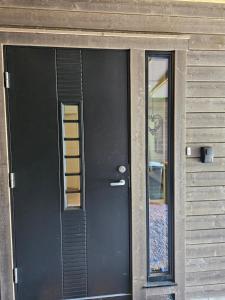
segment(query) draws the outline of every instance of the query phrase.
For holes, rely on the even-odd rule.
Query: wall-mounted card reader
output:
[[[214,151],[212,147],[208,146],[204,147],[201,147],[200,150],[200,159],[202,163],[212,163],[214,158]]]

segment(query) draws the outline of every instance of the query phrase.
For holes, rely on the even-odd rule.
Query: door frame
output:
[[[188,47],[188,41],[190,37],[186,35],[138,34],[108,32],[52,30],[4,28],[0,31],[0,138],[0,213],[0,239],[5,242],[0,244],[0,287],[2,300],[15,300],[13,277],[13,253],[11,211],[9,183],[9,173],[8,144],[6,114],[6,101],[4,83],[4,65],[3,46],[8,45],[74,48],[125,49],[130,51],[130,117],[130,150],[131,172],[131,241],[132,245],[131,250],[132,260],[131,267],[133,300],[147,300],[153,295],[175,293],[179,299],[185,299],[184,293],[185,287],[185,242],[184,237],[185,221],[184,217],[185,213],[184,205],[185,200],[185,95],[186,51]],[[146,222],[145,145],[145,98],[145,50],[175,51],[175,153],[175,158],[179,159],[179,165],[175,163],[175,199],[176,203],[175,210],[175,238],[180,242],[175,243],[175,254],[176,258],[175,273],[177,286],[147,288],[147,261]]]

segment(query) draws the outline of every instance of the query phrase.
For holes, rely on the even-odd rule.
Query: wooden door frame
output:
[[[54,47],[117,49],[125,49],[130,51],[130,92],[131,146],[131,195],[132,207],[131,211],[132,229],[132,286],[133,300],[147,300],[154,295],[175,293],[179,300],[185,299],[184,293],[185,287],[185,212],[184,204],[185,200],[185,90],[186,68],[186,51],[188,47],[189,36],[185,35],[141,34],[136,34],[108,32],[78,31],[32,29],[0,28],[0,142],[0,240],[5,242],[0,242],[0,282],[1,300],[15,300],[13,278],[13,257],[10,194],[8,180],[8,148],[4,82],[4,68],[3,45],[10,45]],[[147,279],[146,214],[145,140],[145,50],[175,51],[175,160],[179,162],[175,165],[175,255],[176,259],[175,274],[177,286],[146,288]]]

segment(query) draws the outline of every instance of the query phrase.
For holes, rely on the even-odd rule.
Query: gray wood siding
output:
[[[219,297],[225,296],[225,179],[225,82],[225,42],[224,38],[220,39],[218,36],[200,35],[194,35],[189,43],[190,49],[187,56],[187,68],[186,113],[187,145],[192,147],[192,156],[186,160],[186,181],[187,185],[186,204],[186,299],[209,299],[210,296],[214,299],[223,299]],[[199,146],[208,145],[213,146],[215,153],[214,164],[202,164],[199,159]]]
[[[0,26],[8,26],[9,24],[14,27],[29,27],[50,28],[55,29],[59,28],[72,29],[101,30],[111,31],[152,32],[177,33],[181,33],[185,34],[190,33],[207,34],[217,34],[224,37],[225,31],[225,19],[221,18],[207,18],[174,16],[158,15],[134,14],[127,13],[119,14],[108,12],[73,11],[69,11],[45,9],[32,9],[28,8],[24,9],[18,8],[0,7]]]

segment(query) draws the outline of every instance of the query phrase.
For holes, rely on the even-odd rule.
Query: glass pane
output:
[[[150,273],[153,274],[165,273],[169,271],[168,248],[168,208],[167,185],[168,147],[168,65],[168,57],[149,57],[148,60],[148,162],[147,169],[148,167],[149,207],[149,233],[150,245],[149,249]]]
[[[79,146],[79,141],[66,141],[64,142],[65,148],[65,155],[68,156],[78,156],[80,155]]]
[[[62,104],[61,108],[62,110],[62,135],[63,147],[63,165],[64,187],[64,194],[65,208],[76,208],[81,206],[81,182],[82,178],[81,165],[81,156],[80,145],[82,145],[80,136],[80,122],[81,124],[80,115],[80,111],[78,103],[73,105]],[[73,140],[78,138],[80,140]],[[73,139],[71,140],[65,140],[67,139]]]
[[[77,207],[81,206],[81,197],[80,193],[74,193],[72,194],[66,194],[67,207]]]
[[[80,191],[80,176],[65,176],[66,188],[66,193],[76,192]]]
[[[67,138],[78,138],[79,136],[79,124],[77,123],[64,123],[64,137]]]
[[[79,118],[78,105],[65,105],[63,106],[64,110],[64,120],[79,120]]]
[[[66,168],[65,172],[68,173],[80,173],[80,159],[78,158],[66,158],[65,160]]]

